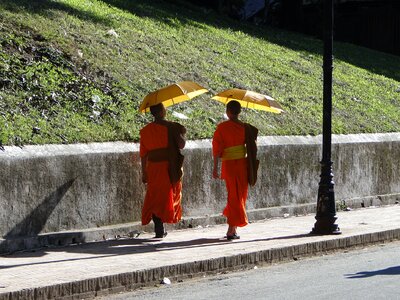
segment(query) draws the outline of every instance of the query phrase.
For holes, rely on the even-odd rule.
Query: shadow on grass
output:
[[[323,49],[323,43],[315,38],[300,34],[287,31],[274,29],[270,27],[256,25],[237,21],[226,16],[222,16],[213,10],[197,6],[181,0],[133,0],[129,1],[125,0],[102,0],[108,5],[131,13],[141,17],[149,18],[174,26],[178,26],[189,24],[202,28],[205,25],[229,29],[235,31],[240,31],[260,39],[263,39],[275,44],[297,51],[304,51],[313,54],[322,55]],[[376,51],[343,43],[339,44],[335,43],[334,48],[334,52],[335,58],[346,62],[350,64],[393,79],[400,82],[400,57],[392,55],[380,53]],[[79,10],[67,4],[67,1],[62,2],[58,2],[47,0],[38,1],[22,0],[4,0],[3,6],[7,9],[13,11],[25,10],[34,13],[50,12],[53,9],[64,11],[69,14],[72,14],[84,20],[101,23],[108,25],[112,23],[109,19],[100,17],[87,11]],[[376,57],[384,57],[388,59],[381,60]]]
[[[107,25],[111,25],[111,20],[99,16],[95,14],[90,12],[77,9],[65,2],[46,0],[33,1],[31,0],[2,0],[3,7],[7,10],[16,12],[21,11],[26,11],[33,14],[44,14],[51,15],[53,10],[58,10],[77,17],[84,20],[96,23],[101,23]]]
[[[215,11],[177,0],[173,1],[159,0],[148,1],[144,0],[131,1],[119,0],[102,0],[112,6],[121,9],[142,17],[151,18],[174,26],[172,19],[178,20],[182,24],[189,24],[200,27],[204,24],[220,28],[224,28],[236,31],[240,31],[260,39],[263,39],[275,44],[297,51],[303,51],[322,56],[323,50],[323,43],[315,38],[301,34],[272,28],[265,26],[259,26],[249,23],[240,22],[220,15]],[[343,43],[338,44],[334,43],[334,52],[335,58],[346,62],[350,64],[393,79],[400,82],[400,57],[388,54],[381,53],[374,50]],[[375,58],[384,56],[389,59],[387,63],[383,62]]]

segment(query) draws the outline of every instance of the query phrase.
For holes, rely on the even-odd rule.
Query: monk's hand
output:
[[[213,171],[213,178],[215,179],[219,179],[220,177],[218,171],[218,169],[214,168]]]
[[[145,184],[147,183],[147,175],[148,174],[144,173],[142,175],[142,183]]]

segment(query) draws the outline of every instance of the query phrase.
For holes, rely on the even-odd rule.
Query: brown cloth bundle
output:
[[[245,139],[247,155],[247,165],[248,179],[248,183],[250,186],[254,186],[257,180],[257,174],[259,165],[259,161],[257,158],[257,148],[256,141],[258,133],[258,129],[255,127],[247,123],[245,123]]]
[[[148,156],[148,160],[153,162],[168,161],[168,170],[171,183],[174,184],[178,182],[182,178],[183,174],[183,163],[184,157],[181,153],[179,148],[177,142],[179,138],[178,135],[183,131],[183,126],[178,123],[174,122],[169,122],[166,126],[168,130],[168,147],[156,149],[149,151]]]
[[[174,184],[181,180],[183,176],[183,166],[184,156],[182,155],[178,146],[179,135],[183,132],[183,126],[178,123],[174,122],[169,122],[168,127],[167,125],[168,131],[168,144],[169,160],[169,175],[171,183]]]

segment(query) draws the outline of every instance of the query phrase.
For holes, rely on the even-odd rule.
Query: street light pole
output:
[[[323,66],[323,134],[322,149],[321,172],[318,193],[316,221],[311,233],[316,234],[341,234],[340,230],[337,224],[335,224],[336,219],[336,212],[331,155],[331,138],[332,132],[331,128],[332,118],[332,81],[333,59],[333,0],[324,0],[324,43]]]

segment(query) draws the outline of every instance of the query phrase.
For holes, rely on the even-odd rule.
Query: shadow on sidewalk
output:
[[[67,262],[89,260],[107,258],[115,256],[136,254],[153,252],[170,251],[180,249],[185,249],[226,245],[242,243],[251,243],[265,241],[287,239],[304,238],[310,236],[309,234],[301,234],[288,236],[259,239],[228,241],[224,238],[202,238],[184,241],[172,242],[165,242],[161,240],[151,239],[142,239],[138,238],[130,239],[124,239],[90,243],[59,248],[50,248],[27,252],[16,253],[6,256],[12,258],[19,258],[23,259],[29,257],[43,257],[42,261],[9,265],[0,265],[0,269],[6,269],[25,266],[49,264]],[[87,257],[79,257],[56,260],[45,260],[45,255],[51,252],[62,252],[88,254],[93,254],[93,256]]]
[[[373,271],[364,271],[353,274],[347,274],[344,276],[347,276],[347,279],[355,279],[366,278],[374,276],[383,275],[400,275],[400,266],[396,266],[394,267],[390,267],[385,269]]]

